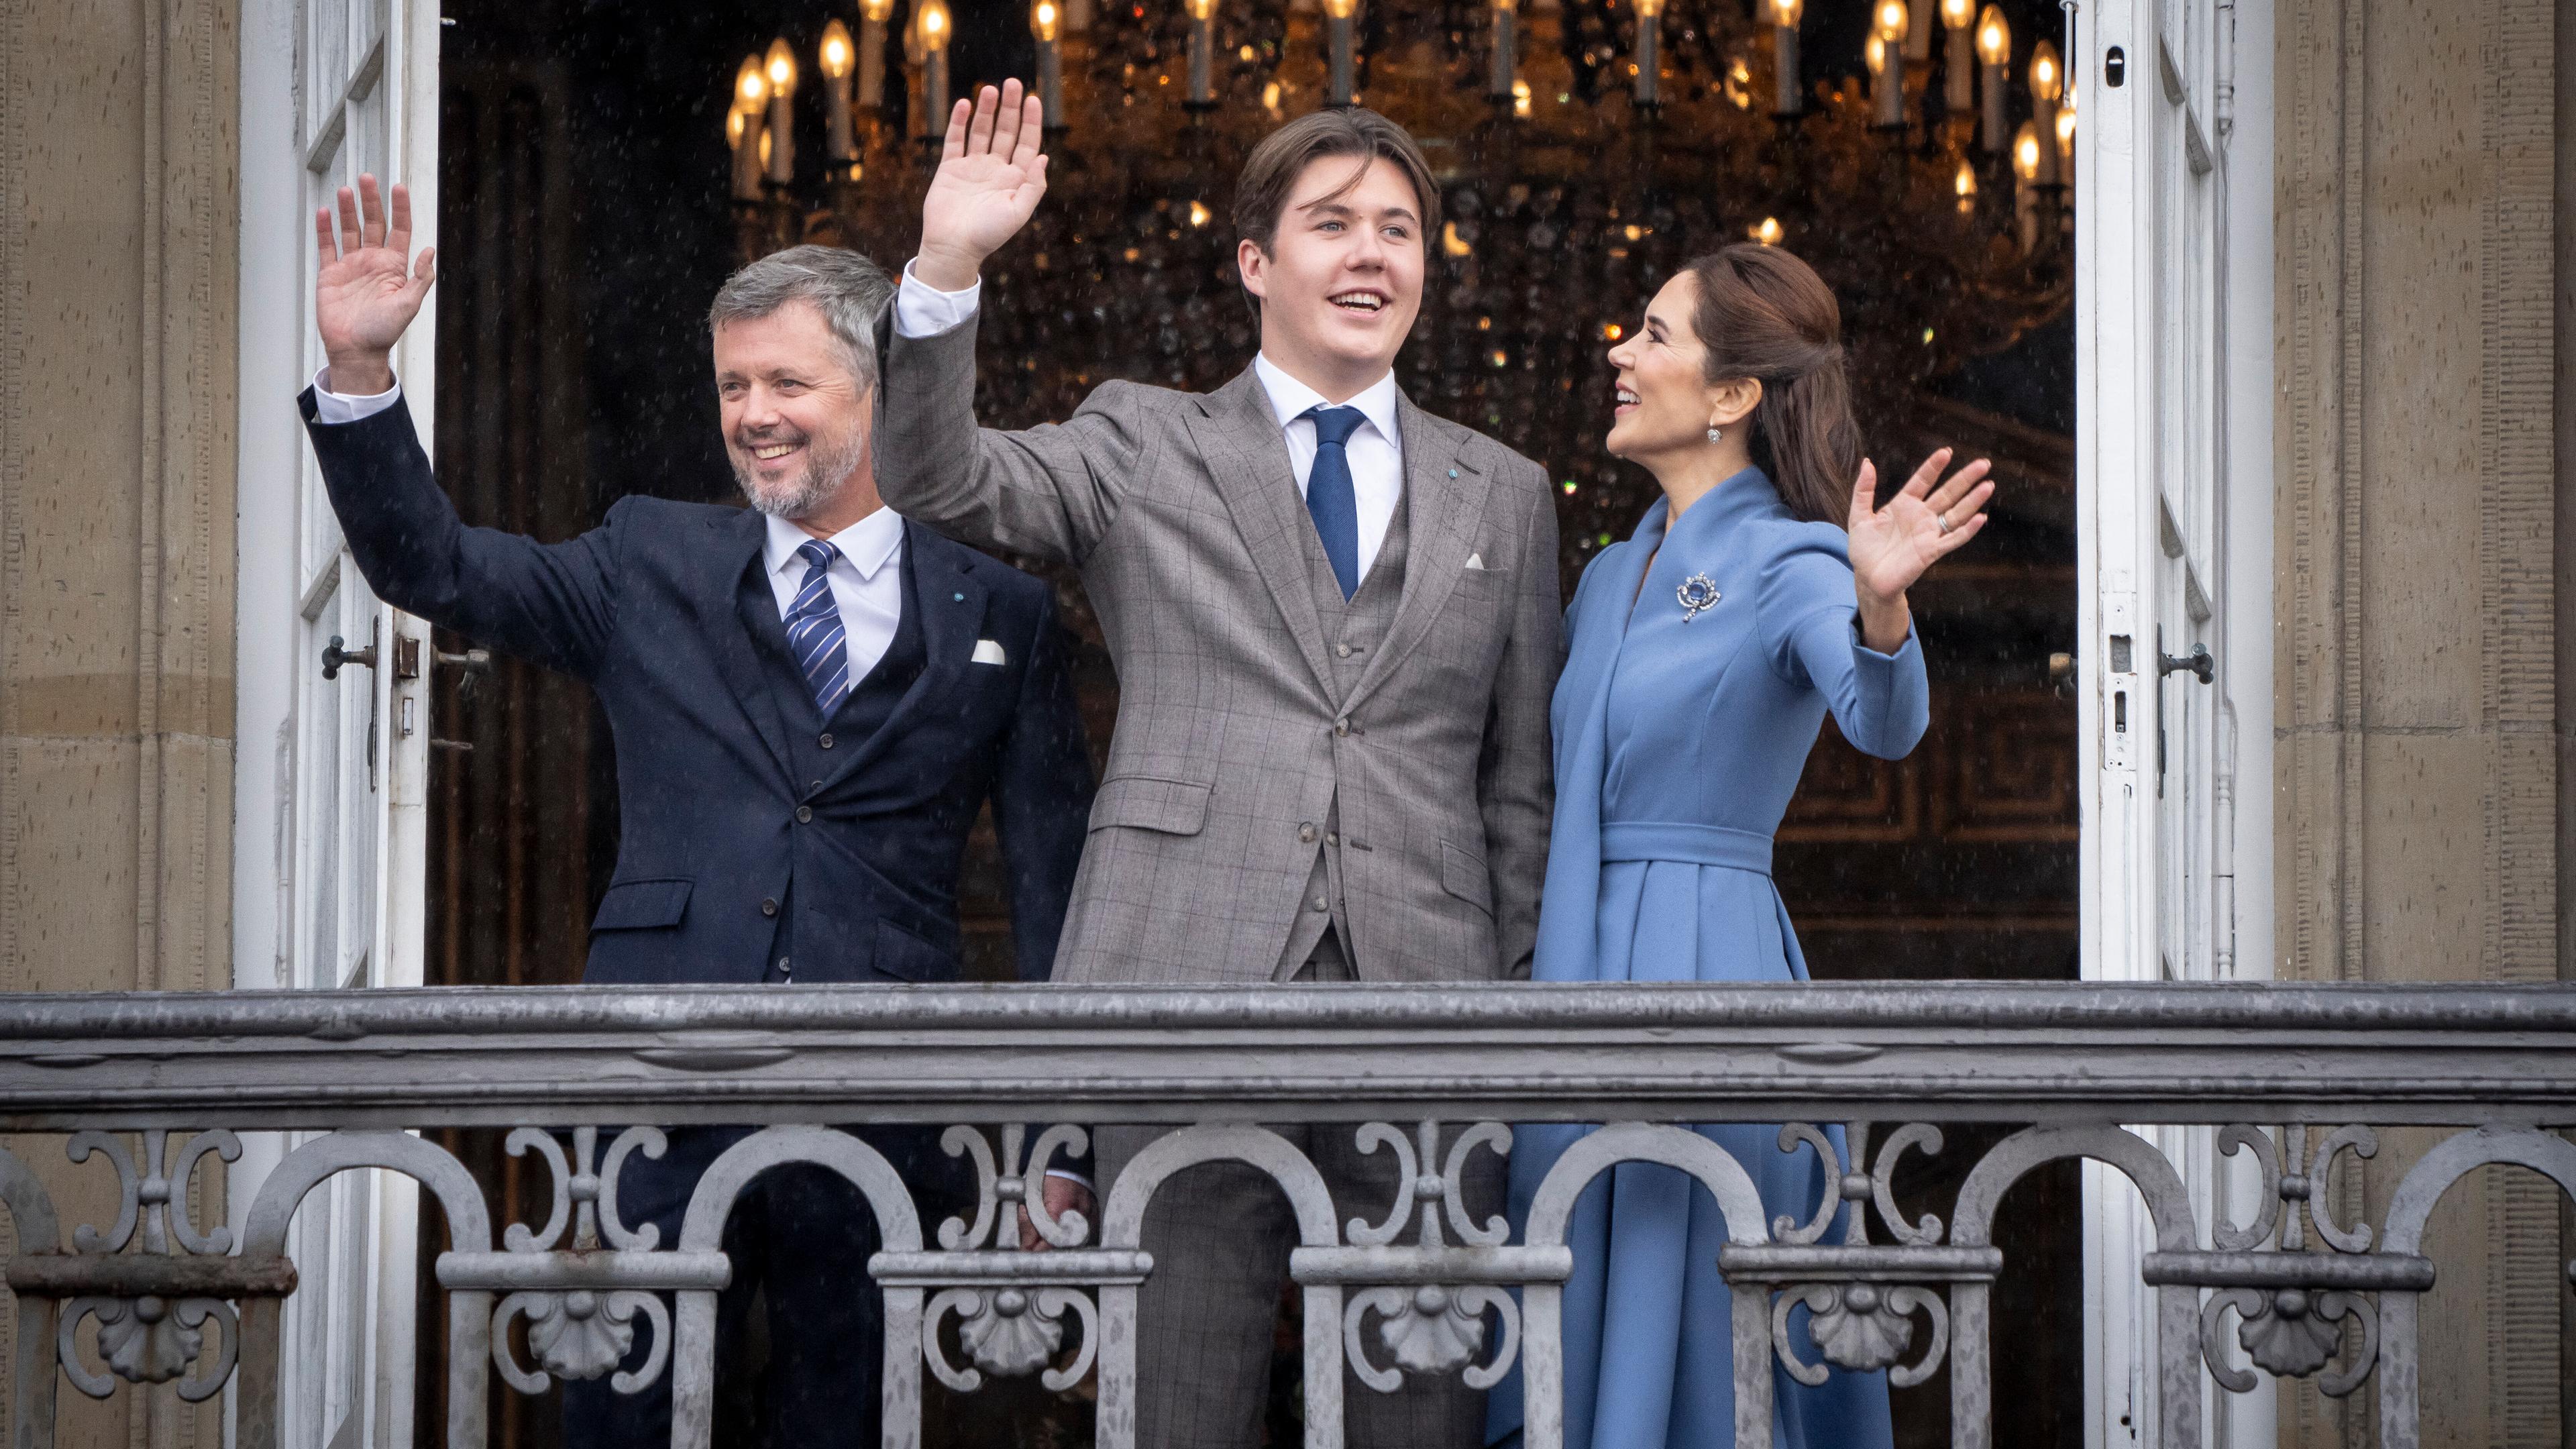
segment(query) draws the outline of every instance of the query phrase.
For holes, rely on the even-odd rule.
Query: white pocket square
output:
[[[999,666],[1006,662],[1004,650],[996,640],[984,639],[977,641],[969,662]]]
[[[1467,569],[1481,571],[1485,569],[1480,551],[1472,554],[1463,566]]]

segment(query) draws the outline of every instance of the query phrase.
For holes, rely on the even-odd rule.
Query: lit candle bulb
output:
[[[2002,154],[2009,144],[2006,122],[2005,68],[2010,56],[2010,30],[1998,5],[1987,4],[1977,25],[1976,48],[1982,67],[1982,142],[1984,150],[1990,154]]]
[[[1784,234],[1781,223],[1774,217],[1766,216],[1763,220],[1747,229],[1748,238],[1765,246],[1778,246]]]
[[[1775,115],[1786,117],[1802,114],[1804,93],[1800,77],[1799,26],[1804,0],[1763,0],[1763,18],[1772,27],[1775,77]]]
[[[1491,0],[1491,39],[1489,51],[1488,96],[1494,101],[1508,103],[1513,99],[1517,67],[1516,44],[1517,0]]]
[[[1213,56],[1213,21],[1217,0],[1186,0],[1186,8],[1190,18],[1187,55],[1187,104],[1193,107],[1206,108],[1214,105],[1212,66]]]
[[[733,151],[732,194],[736,200],[759,200],[761,193],[761,143],[768,92],[766,79],[759,56],[746,56],[738,72],[726,130]]]
[[[2038,238],[2038,175],[2043,148],[2035,125],[2026,121],[2016,133],[2012,148],[2012,162],[2016,179],[2015,210],[2019,245],[2025,254],[2035,250]]]
[[[1954,175],[1954,189],[1957,199],[1957,208],[1961,215],[1973,214],[1978,188],[1978,184],[1973,163],[1962,158]]]
[[[2055,127],[2060,170],[2059,175],[2060,183],[2071,191],[2075,181],[2074,150],[2077,116],[2075,89],[2068,87],[2055,113]]]
[[[1659,70],[1659,38],[1660,14],[1665,0],[1634,0],[1636,20],[1633,102],[1638,108],[1654,108],[1660,105]],[[1904,0],[1889,0],[1901,5]]]
[[[1908,31],[1910,18],[1907,0],[1880,0],[1875,7],[1868,56],[1873,82],[1874,123],[1880,127],[1899,128],[1905,125],[1902,43]]]
[[[927,139],[945,136],[951,110],[947,48],[951,37],[950,14],[941,0],[924,0],[915,10],[907,48],[920,65],[923,79],[921,116],[916,134]]]
[[[1358,0],[1322,0],[1327,17],[1328,63],[1328,87],[1326,103],[1332,106],[1349,106],[1354,100],[1353,66],[1353,17]]]
[[[1947,108],[1953,115],[1964,116],[1971,112],[1975,105],[1973,40],[1970,33],[1976,18],[1975,0],[1941,0],[1941,18],[1945,31],[1945,100]]]
[[[2055,108],[2063,87],[2063,74],[2056,49],[2043,39],[2034,47],[2029,70],[2029,82],[2033,105],[2033,123],[2040,138],[2038,182],[2044,186],[2058,182]]]
[[[819,48],[820,67],[826,80],[827,100],[827,151],[832,161],[841,163],[856,159],[857,153],[851,111],[851,74],[855,56],[850,34],[836,17],[827,23]]]
[[[1063,19],[1057,0],[1036,0],[1031,11],[1031,29],[1037,43],[1039,84],[1044,129],[1054,130],[1063,128],[1063,105],[1060,31]]]
[[[884,103],[885,49],[888,24],[893,0],[862,0],[857,93],[857,103],[873,116],[882,112]]]
[[[792,100],[796,79],[795,61],[783,38],[772,42],[767,54],[765,69],[769,89],[768,158],[767,165],[769,180],[783,186],[792,180],[794,160],[792,121]]]

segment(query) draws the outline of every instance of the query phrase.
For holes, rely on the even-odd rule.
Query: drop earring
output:
[[[1710,426],[1706,431],[1706,440],[1713,445],[1719,443],[1723,438],[1722,428],[1715,426]]]

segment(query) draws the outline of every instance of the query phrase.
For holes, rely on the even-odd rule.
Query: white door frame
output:
[[[2189,105],[2209,151],[2218,243],[2204,294],[2218,337],[2203,363],[2211,400],[2192,434],[2173,425],[2151,361],[2162,309],[2177,300],[2156,275],[2155,108],[2174,107],[2160,70],[2158,24],[2175,25],[2176,0],[2089,0],[2073,9],[2070,77],[2081,89],[2076,220],[2078,323],[2079,760],[2088,786],[2080,851],[2083,975],[2092,980],[2267,979],[2271,976],[2272,216],[2271,17],[2266,9],[2220,3],[2203,9]],[[2108,1168],[2084,1165],[2086,1441],[2105,1448],[2156,1442],[2154,1312],[2137,1270],[2152,1235],[2137,1193]],[[2175,534],[2158,501],[2157,459],[2176,447],[2196,447],[2215,477],[2209,516],[2184,522],[2195,570],[2217,593],[2200,633],[2219,663],[2193,738],[2168,741],[2166,768],[2193,770],[2192,810],[2176,821],[2159,821],[2159,692],[2204,687],[2158,679],[2158,624],[2178,603],[2156,593]],[[2246,1162],[2217,1158],[2210,1129],[2149,1131],[2183,1172],[2205,1233],[2221,1200],[2235,1222],[2253,1218]],[[2267,1386],[2238,1397],[2205,1380],[2199,1442],[2225,1447],[2272,1443],[2276,1397]],[[2105,57],[2117,46],[2126,60],[2123,86],[2105,84]],[[2165,880],[2180,864],[2192,883],[2180,900]],[[2130,640],[2125,670],[2114,657],[2113,636]],[[2171,653],[2188,647],[2167,621]]]
[[[318,637],[307,639],[296,592],[312,500],[303,495],[310,451],[293,400],[310,379],[313,240],[309,191],[333,163],[306,123],[317,105],[308,35],[316,15],[361,14],[383,43],[370,90],[380,95],[381,167],[412,188],[417,246],[435,241],[439,20],[432,0],[244,0],[241,30],[238,468],[233,983],[239,990],[320,984],[318,964],[300,959],[298,881],[314,889],[299,838],[297,711],[319,669]],[[342,919],[366,922],[366,985],[414,985],[422,981],[430,670],[435,661],[423,622],[385,609],[378,670],[355,670],[372,689],[376,721],[374,858],[345,880],[367,908],[339,911]],[[373,1172],[328,1183],[306,1199],[306,1216],[334,1209],[364,1237],[332,1259],[368,1264],[364,1284],[338,1296],[329,1333],[359,1356],[348,1420],[356,1443],[399,1447],[411,1443],[417,1193],[409,1178]],[[396,367],[425,446],[431,444],[435,379],[435,296],[396,354]],[[244,1159],[228,1173],[228,1205],[237,1229],[267,1172],[291,1145],[285,1134],[245,1134]],[[395,679],[396,641],[409,639],[419,655],[418,678]],[[308,1286],[332,1270],[320,1263],[307,1269]]]

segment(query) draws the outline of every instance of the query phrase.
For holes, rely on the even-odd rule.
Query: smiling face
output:
[[[1707,353],[1692,324],[1698,301],[1698,283],[1692,272],[1682,271],[1669,280],[1650,302],[1641,326],[1607,353],[1615,372],[1612,423],[1605,445],[1614,456],[1640,463],[1686,455],[1709,446],[1706,434],[1712,426],[1731,431],[1744,425],[1762,394],[1759,381],[1734,379],[1712,384],[1706,378]]]
[[[1261,347],[1272,362],[1337,403],[1375,383],[1391,366],[1418,313],[1424,272],[1423,205],[1403,171],[1382,157],[1370,157],[1356,184],[1351,181],[1362,157],[1325,156],[1308,163],[1293,183],[1268,250],[1248,239],[1239,244],[1238,256],[1244,287],[1261,300]]]
[[[722,429],[728,456],[741,487],[755,508],[828,535],[878,508],[870,461],[870,392],[854,377],[848,357],[817,307],[793,300],[766,316],[729,321],[714,330],[713,353]]]

